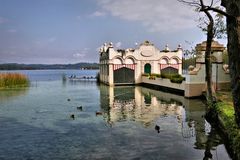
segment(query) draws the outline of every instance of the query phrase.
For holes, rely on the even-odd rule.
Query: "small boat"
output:
[[[75,75],[70,75],[72,76],[68,77],[68,80],[74,81],[83,80],[96,80],[96,77],[92,76],[86,76],[78,77]]]

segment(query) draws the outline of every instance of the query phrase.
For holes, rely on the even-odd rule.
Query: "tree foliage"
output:
[[[227,34],[225,33],[227,33],[225,20],[225,16],[221,15],[223,14],[218,13],[217,14],[213,14],[214,24],[213,28],[214,40],[215,38],[218,39],[225,39]],[[198,22],[199,22],[197,26],[207,35],[207,29],[208,21],[209,21],[207,17],[208,16],[201,16],[198,18]]]
[[[220,7],[216,7],[213,5],[215,1],[211,0],[211,2],[209,5],[205,5],[200,9],[203,11],[209,11],[220,14],[226,17],[227,31],[228,44],[227,47],[229,59],[229,66],[231,81],[231,87],[233,99],[233,104],[235,112],[236,120],[237,123],[240,128],[240,60],[240,28],[240,0],[221,0],[221,6],[225,8],[224,9],[223,11]],[[178,0],[184,2],[191,5],[192,6],[199,6],[198,0],[184,1],[186,0]],[[200,2],[202,1],[203,3],[203,0],[199,0]]]
[[[207,89],[207,98],[210,110],[212,108],[213,108],[215,100],[216,100],[215,93],[214,95],[215,92],[212,86],[212,71],[211,52],[211,48],[214,37],[218,32],[217,25],[216,27],[214,19],[215,20],[208,10],[205,10],[206,5],[205,5],[203,0],[196,1],[196,0],[187,1],[183,0],[179,0],[179,1],[187,4],[193,6],[195,6],[195,10],[199,12],[203,12],[205,16],[200,19],[200,24],[197,26],[199,27],[205,32],[207,33],[207,37],[205,55],[205,65],[206,69],[205,71],[206,75]],[[213,5],[213,0],[211,1],[211,5]]]

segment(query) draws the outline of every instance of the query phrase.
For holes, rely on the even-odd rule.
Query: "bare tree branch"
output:
[[[214,3],[214,0],[211,0],[211,4],[208,6],[205,5],[203,1],[204,0],[196,0],[198,1],[194,0],[178,0],[179,2],[189,5],[189,6],[201,8],[200,11],[204,12],[205,10],[208,11],[212,11],[223,15],[227,17],[231,17],[232,16],[228,14],[224,11],[220,9],[213,7],[217,2]]]
[[[210,8],[211,7],[213,6],[213,1],[215,0],[211,0]]]
[[[201,7],[200,3],[199,3],[195,1],[179,0],[178,1],[185,4],[186,4],[190,6],[199,7]]]
[[[227,17],[232,17],[232,16],[228,14],[224,11],[217,8],[207,6],[204,10],[207,10],[215,12],[223,15]]]

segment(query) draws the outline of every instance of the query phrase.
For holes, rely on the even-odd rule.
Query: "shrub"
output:
[[[160,78],[161,75],[156,73],[152,73],[151,76],[156,76],[154,77]]]
[[[172,78],[169,80],[173,83],[182,83],[182,82],[184,79],[184,77],[179,77],[181,78]]]
[[[167,74],[165,73],[161,74],[151,73],[153,74],[143,73],[142,76],[145,76],[150,78],[148,79],[155,80],[157,78],[164,78],[171,79],[169,80],[173,83],[183,83],[181,82],[185,80],[185,77],[183,77],[179,74]]]
[[[150,74],[149,79],[154,80],[155,80],[156,76],[152,75],[151,76]]]
[[[148,77],[149,75],[149,73],[143,73],[142,76]]]
[[[171,78],[180,78],[183,77],[179,74],[172,74]]]
[[[163,74],[165,73],[161,74],[161,78],[166,78],[171,79],[169,80],[173,83],[182,83],[182,81],[183,81],[186,79],[179,74]]]
[[[16,87],[20,87],[19,86],[25,87],[29,85],[29,81],[27,77],[27,76],[24,75],[19,73],[0,73],[0,88]]]
[[[155,77],[160,78],[161,75],[156,73],[148,74],[150,73],[143,73],[142,76],[149,77],[147,78],[155,80],[157,78]]]
[[[168,74],[162,73],[161,76],[161,78],[166,78],[171,79],[172,75],[173,74]]]

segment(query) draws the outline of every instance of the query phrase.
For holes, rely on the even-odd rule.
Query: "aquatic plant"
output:
[[[29,80],[27,76],[19,73],[0,73],[0,88],[4,88],[19,87],[24,87],[29,86]]]

